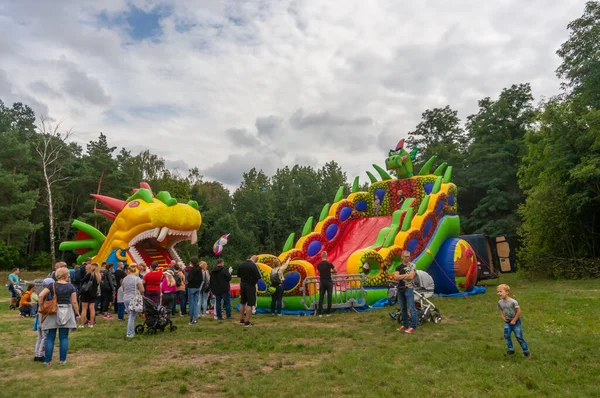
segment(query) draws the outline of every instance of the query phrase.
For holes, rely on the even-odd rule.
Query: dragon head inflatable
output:
[[[87,257],[93,257],[94,262],[100,262],[149,263],[157,261],[161,267],[168,265],[171,260],[181,261],[175,249],[176,244],[183,241],[189,241],[194,245],[197,241],[197,231],[201,224],[201,216],[196,201],[191,201],[186,204],[179,203],[165,191],[159,192],[155,197],[148,183],[141,183],[139,189],[134,189],[134,193],[125,201],[100,195],[91,195],[110,210],[94,209],[99,213],[110,219],[113,223],[106,236],[89,224],[76,220],[71,224],[79,231],[74,240],[61,243],[60,250],[73,250],[79,254],[77,261],[81,262]]]
[[[418,149],[415,147],[411,153],[408,153],[404,147],[404,138],[398,142],[396,149],[390,149],[385,163],[387,170],[394,171],[396,174],[397,178],[408,178],[413,177],[413,168],[412,161],[415,160]]]

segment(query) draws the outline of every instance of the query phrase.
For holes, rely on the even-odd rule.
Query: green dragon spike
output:
[[[382,179],[382,181],[391,180],[392,178],[384,169],[379,166],[375,164],[372,165],[381,177]]]
[[[402,211],[408,210],[408,209],[412,208],[415,198],[408,198],[404,200],[400,209]]]
[[[436,154],[435,156],[434,154],[424,165],[419,172],[418,175],[426,175],[430,174],[431,166],[432,168],[433,164],[437,158]]]
[[[127,199],[127,202],[130,202],[136,199],[140,199],[148,203],[154,203],[153,199],[152,194],[148,189],[143,188],[139,188],[134,194]]]
[[[411,161],[415,161],[417,153],[418,153],[419,149],[416,145],[410,153],[410,157]]]
[[[398,230],[400,226],[400,221],[403,211],[401,210],[396,210],[392,215],[392,222],[390,226],[391,232],[387,236],[384,242],[383,247],[386,248],[394,244],[395,238]]]
[[[375,183],[379,181],[378,180],[373,174],[368,171],[366,171],[366,173],[368,176],[371,182],[371,183]]]
[[[440,190],[443,178],[442,176],[438,176],[436,180],[433,187],[432,192],[434,194],[439,192]]]
[[[406,231],[410,228],[412,221],[414,212],[413,208],[408,208],[410,209],[406,210],[406,214],[402,224],[401,231]]]
[[[359,187],[359,178],[360,177],[356,176],[353,182],[352,189],[352,193],[358,192],[360,188]]]
[[[430,196],[431,195],[426,195],[423,199],[423,200],[418,210],[418,213],[417,213],[419,216],[424,214],[427,208],[429,202]]]
[[[282,252],[285,252],[291,249],[293,246],[295,235],[295,233],[291,233],[287,239],[284,245]]]
[[[313,216],[310,216],[307,220],[304,226],[302,233],[302,237],[303,237],[309,234],[312,230]]]
[[[448,163],[444,162],[439,166],[437,167],[433,174],[437,176],[441,176],[444,170]]]
[[[334,203],[336,203],[342,199],[343,198],[344,190],[344,186],[340,186],[337,191],[334,199]]]
[[[59,246],[59,250],[64,251],[90,249],[84,253],[79,255],[76,262],[80,263],[88,257],[91,257],[97,254],[99,250],[106,238],[104,234],[92,226],[79,220],[74,220],[71,225],[78,230],[84,233],[84,236],[80,239],[62,242]],[[81,254],[81,251],[77,252]]]
[[[323,208],[320,214],[319,221],[320,222],[324,220],[327,216],[329,212],[330,206],[330,205],[328,202]]]
[[[165,191],[160,191],[156,196],[157,199],[164,203],[169,207],[174,206],[178,203],[176,199],[172,198],[169,192]]]
[[[187,204],[197,210],[199,210],[199,206],[197,202],[197,201],[190,200]]]
[[[453,166],[449,166],[446,171],[444,175],[444,180],[443,178],[444,183],[449,183],[451,180]]]

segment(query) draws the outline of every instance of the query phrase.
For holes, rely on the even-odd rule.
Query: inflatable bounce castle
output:
[[[367,172],[371,184],[367,192],[358,192],[359,182],[357,177],[354,181],[351,194],[343,198],[343,187],[340,187],[333,203],[325,205],[314,228],[312,216],[307,220],[300,238],[296,241],[293,232],[288,238],[282,253],[277,256],[265,254],[259,256],[258,263],[263,279],[259,284],[258,307],[268,307],[272,288],[269,283],[272,260],[277,258],[283,263],[289,259],[290,263],[284,273],[284,307],[289,310],[300,310],[305,308],[302,298],[304,278],[317,275],[316,264],[320,261],[323,250],[328,253],[327,260],[335,265],[338,274],[365,274],[363,285],[367,287],[367,303],[371,304],[386,297],[388,281],[401,263],[401,253],[405,250],[410,252],[417,269],[426,271],[434,278],[436,293],[449,294],[472,290],[477,282],[477,261],[475,253],[467,241],[459,238],[460,224],[457,208],[457,187],[451,182],[452,168],[443,163],[431,172],[436,156],[431,157],[415,175],[412,163],[417,152],[407,153],[402,139],[394,149],[390,150],[385,163],[387,171],[377,165],[373,165],[381,179],[376,178],[371,172]]]

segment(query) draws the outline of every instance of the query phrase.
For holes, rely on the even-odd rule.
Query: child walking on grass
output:
[[[523,333],[521,317],[521,309],[517,301],[510,297],[510,287],[506,284],[502,284],[497,287],[497,294],[500,299],[498,305],[501,315],[504,321],[504,335],[507,346],[507,351],[505,356],[515,355],[513,343],[511,337],[513,332],[522,349],[525,357],[529,358],[531,355],[527,344],[523,337]]]
[[[118,320],[120,321],[124,321],[125,308],[124,299],[124,290],[122,284],[117,291],[117,308]]]

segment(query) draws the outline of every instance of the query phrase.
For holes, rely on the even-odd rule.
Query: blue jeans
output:
[[[528,353],[529,351],[528,346],[526,342],[523,337],[523,332],[521,319],[519,318],[513,326],[509,322],[505,322],[504,327],[504,337],[506,341],[508,351],[514,351],[513,343],[511,338],[511,334],[514,333],[516,338],[520,345],[524,353]]]
[[[225,308],[227,318],[231,318],[231,317],[230,291],[220,295],[216,295],[215,298],[216,315],[219,320],[222,320],[222,306],[221,302],[223,301]]]
[[[197,320],[198,316],[199,306],[198,302],[199,298],[199,288],[188,288],[188,294],[190,305],[189,309],[190,321],[192,321]]]
[[[275,291],[271,297],[272,297],[271,306],[271,312],[274,313],[277,311],[278,314],[281,314],[282,308],[282,302],[284,290],[284,288],[282,284],[281,284],[275,288]]]
[[[128,308],[131,300],[124,300],[124,309],[126,309],[128,314],[128,319],[126,336],[129,337],[133,337],[135,334],[135,321],[137,316],[137,312],[131,311],[130,312]]]
[[[24,305],[19,308],[20,310],[21,315],[30,316],[32,316],[32,306],[30,305]]]
[[[31,314],[32,318],[33,316],[37,316],[38,312],[38,303],[33,303],[32,306]]]
[[[199,294],[198,311],[200,316],[206,314],[208,303],[209,292],[200,291]]]
[[[180,311],[182,315],[186,314],[186,295],[184,290],[179,290],[174,293],[174,299],[172,305],[172,315],[176,315],[176,310],[177,300],[179,297],[180,305]]]
[[[59,336],[59,355],[60,361],[66,361],[68,349],[69,341],[68,343],[69,328],[58,328]],[[50,363],[52,359],[53,352],[57,329],[49,329],[47,332],[45,346],[45,363]]]
[[[125,309],[125,305],[123,302],[119,302],[118,304],[117,302],[117,309],[118,319],[120,320],[124,320]]]
[[[411,318],[411,327],[416,330],[417,326],[417,312],[414,301],[414,294],[412,288],[406,288],[403,292],[399,291],[398,295],[399,301],[401,305],[402,318],[403,326],[408,328],[408,310],[410,310]]]

